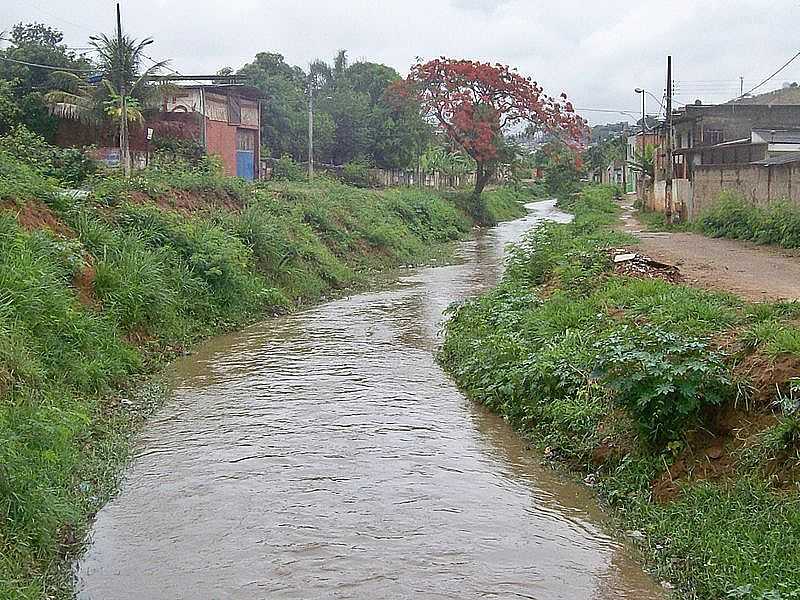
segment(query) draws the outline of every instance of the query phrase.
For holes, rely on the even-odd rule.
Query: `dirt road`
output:
[[[733,240],[709,238],[698,234],[647,232],[636,217],[636,212],[629,203],[624,203],[622,218],[624,230],[637,236],[640,240],[638,251],[651,257],[677,266],[691,285],[734,293],[752,301],[781,300],[800,300],[800,253]]]

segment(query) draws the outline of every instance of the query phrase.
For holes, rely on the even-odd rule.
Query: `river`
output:
[[[503,248],[542,219],[568,219],[548,201],[529,205],[530,216],[483,232],[459,246],[460,262],[452,266],[403,270],[397,283],[381,291],[355,295],[261,323],[234,334],[215,338],[173,365],[169,400],[139,435],[121,492],[98,513],[88,551],[75,568],[80,600],[270,599],[531,598],[542,600],[660,599],[663,594],[622,545],[604,533],[601,514],[589,491],[546,468],[503,420],[464,398],[434,360],[444,309],[452,302],[488,289],[501,273]]]

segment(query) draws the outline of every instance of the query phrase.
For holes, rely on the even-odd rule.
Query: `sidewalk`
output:
[[[648,232],[637,219],[635,210],[629,202],[623,201],[622,210],[623,230],[639,238],[638,251],[653,258],[676,266],[687,279],[689,284],[703,288],[731,292],[751,301],[786,300],[800,300],[800,253],[773,247],[758,246],[751,243],[734,240],[711,238],[691,233]]]

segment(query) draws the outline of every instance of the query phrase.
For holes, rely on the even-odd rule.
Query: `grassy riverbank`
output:
[[[155,401],[145,395],[129,396],[131,384],[201,338],[346,290],[368,285],[376,272],[411,263],[422,263],[446,257],[453,241],[466,237],[477,220],[490,221],[522,214],[521,193],[493,190],[479,206],[462,196],[447,198],[413,188],[368,192],[323,179],[313,183],[278,183],[254,186],[207,171],[153,171],[137,175],[131,180],[97,179],[88,197],[77,199],[59,194],[56,182],[6,154],[0,153],[0,597],[33,599],[70,597],[68,559],[79,550],[89,520],[115,490],[119,468],[127,457],[129,436]]]
[[[596,488],[624,529],[633,532],[660,578],[672,580],[686,597],[771,599],[800,597],[800,330],[800,306],[793,304],[749,304],[735,297],[670,283],[670,275],[638,278],[617,273],[611,255],[634,240],[612,228],[618,213],[611,188],[589,187],[564,207],[576,214],[572,225],[546,224],[513,250],[507,273],[495,291],[453,309],[440,359],[469,395],[504,415],[549,458],[577,472]]]

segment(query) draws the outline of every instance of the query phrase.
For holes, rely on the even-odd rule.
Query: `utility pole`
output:
[[[744,87],[744,80],[743,76],[740,76],[740,97],[742,97],[744,93],[743,89]]]
[[[131,168],[127,106],[127,94],[124,69],[123,39],[121,21],[120,5],[118,2],[116,6],[117,28],[117,48],[118,54],[117,75],[119,87],[120,98],[120,158],[123,168],[124,175],[128,178],[131,174]]]
[[[673,204],[673,168],[672,113],[672,57],[668,55],[667,61],[666,102],[666,159],[667,163],[665,177],[665,215],[668,222],[672,222],[674,209]]]
[[[309,180],[313,179],[314,173],[313,139],[313,79],[312,66],[309,70],[308,97],[308,172]]]

